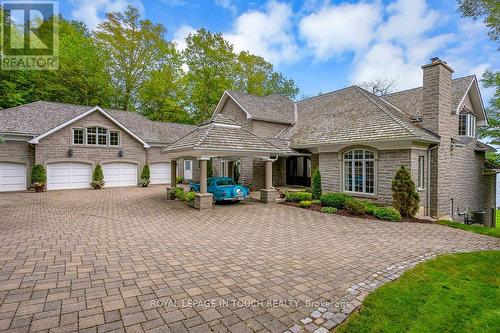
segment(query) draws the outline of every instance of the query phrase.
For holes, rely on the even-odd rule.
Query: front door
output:
[[[287,160],[287,171],[286,169],[287,177],[287,185],[305,186],[309,187],[311,184],[311,159],[306,156],[301,156],[297,157],[289,157]]]
[[[193,179],[192,178],[192,160],[184,160],[184,179],[189,180]]]

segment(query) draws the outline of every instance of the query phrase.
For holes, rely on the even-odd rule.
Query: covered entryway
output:
[[[75,162],[62,162],[58,163],[51,163],[47,165],[47,190],[70,189],[74,189],[89,188],[90,186],[92,171],[92,166],[91,164]]]
[[[287,157],[286,168],[286,184],[289,185],[304,186],[308,187],[311,186],[311,161],[310,157],[306,156],[293,156],[288,158]]]
[[[124,162],[113,162],[103,164],[103,169],[105,185],[107,187],[137,186],[138,182],[138,178],[137,173],[138,168],[137,164]]]
[[[18,163],[0,162],[0,192],[15,191],[22,191],[27,189],[27,172],[26,165]]]
[[[150,176],[151,184],[170,184],[171,182],[171,169],[170,162],[161,162],[159,163],[152,163],[150,166]]]
[[[171,177],[175,177],[177,163],[174,161],[178,158],[194,157],[198,159],[200,164],[200,188],[199,193],[196,193],[194,200],[194,207],[198,209],[210,208],[212,205],[212,194],[208,193],[207,178],[208,161],[214,157],[228,161],[237,161],[242,157],[253,157],[262,159],[265,163],[265,188],[260,190],[260,197],[262,202],[269,203],[276,202],[277,192],[272,186],[272,164],[283,151],[279,148],[265,139],[259,137],[253,133],[242,129],[240,124],[220,114],[216,114],[212,119],[201,125],[194,131],[173,143],[161,152],[169,153],[171,160]],[[172,193],[169,191],[169,199],[173,198]]]

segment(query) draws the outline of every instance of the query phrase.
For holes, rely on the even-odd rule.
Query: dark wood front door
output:
[[[311,184],[311,158],[304,156],[297,157],[289,157],[287,160],[287,166],[286,171],[287,175],[286,179],[287,181],[287,185],[305,186],[309,187]]]

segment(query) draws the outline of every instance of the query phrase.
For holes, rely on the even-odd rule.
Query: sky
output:
[[[129,4],[139,8],[143,17],[164,25],[168,31],[167,38],[176,42],[179,49],[183,49],[184,37],[200,28],[205,28],[213,32],[221,32],[234,46],[236,51],[246,50],[263,57],[274,65],[275,69],[295,81],[300,89],[300,97],[311,96],[372,80],[393,80],[395,91],[422,85],[422,65],[428,63],[430,58],[438,57],[447,62],[455,70],[454,77],[475,74],[479,78],[487,67],[499,71],[500,63],[497,45],[487,37],[487,29],[482,22],[462,17],[457,12],[457,2],[452,0],[330,1],[309,0],[288,2],[272,0],[264,1],[210,0],[197,1],[181,0],[61,0],[59,6],[64,17],[84,21],[90,29],[94,29],[103,19],[106,12],[123,10]],[[492,90],[482,89],[483,99],[487,100],[493,94]]]

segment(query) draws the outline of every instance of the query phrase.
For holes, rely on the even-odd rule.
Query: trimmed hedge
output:
[[[45,169],[43,165],[39,164],[35,164],[32,168],[31,175],[31,180],[32,184],[34,183],[45,184],[47,179]]]
[[[400,221],[401,219],[401,215],[399,211],[392,207],[377,207],[374,211],[373,215],[378,218],[383,220],[392,221]]]
[[[321,205],[321,200],[313,200],[311,201],[313,205]]]
[[[300,201],[298,205],[300,207],[304,208],[308,208],[312,206],[312,202],[307,200],[303,201]]]
[[[347,198],[344,203],[344,205],[345,209],[353,214],[358,215],[362,215],[366,213],[365,207],[364,206],[362,202],[353,198]]]
[[[291,202],[310,201],[312,200],[312,194],[307,192],[287,192],[286,197],[286,201]]]
[[[329,207],[333,207],[339,209],[340,209],[344,208],[344,204],[347,198],[352,198],[352,197],[348,195],[341,193],[326,193],[322,195],[321,195],[320,199],[323,206]]]
[[[323,213],[330,214],[335,214],[337,211],[338,210],[334,207],[324,207],[319,210]]]
[[[366,213],[372,215],[374,214],[374,210],[380,206],[378,206],[375,204],[374,203],[367,200],[358,200],[358,202],[362,204],[364,208]]]

